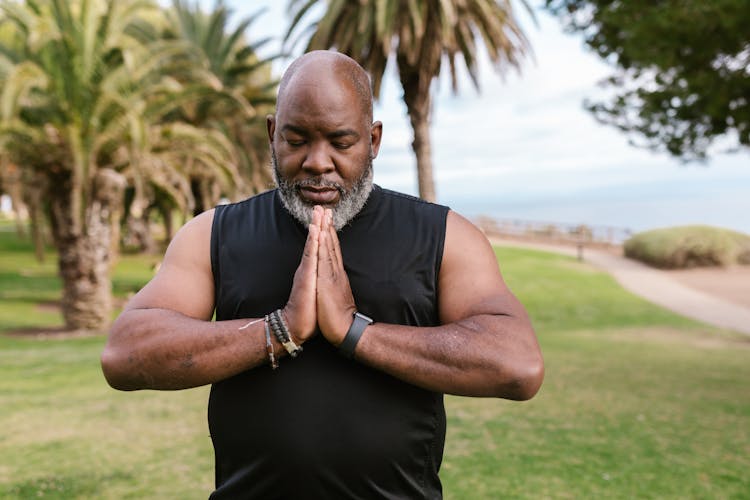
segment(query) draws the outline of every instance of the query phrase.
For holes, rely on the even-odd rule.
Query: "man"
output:
[[[158,274],[130,301],[114,324],[101,360],[105,377],[117,389],[180,389],[213,383],[209,403],[209,426],[216,454],[216,498],[441,498],[439,471],[445,434],[444,393],[525,400],[536,394],[543,377],[543,361],[526,312],[504,284],[492,250],[483,234],[464,218],[445,208],[372,185],[372,164],[381,143],[382,123],[372,121],[372,98],[367,73],[351,59],[332,51],[307,53],[291,65],[280,82],[276,114],[266,120],[278,188],[241,202],[208,211],[184,225],[170,245]]]

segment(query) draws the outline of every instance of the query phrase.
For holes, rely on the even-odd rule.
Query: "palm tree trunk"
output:
[[[412,146],[417,162],[417,175],[419,195],[422,199],[432,202],[436,201],[436,195],[431,152],[431,143],[429,127],[431,104],[429,89],[425,92],[420,88],[418,75],[414,72],[410,72],[408,68],[400,66],[399,71],[404,93],[404,98],[414,135]]]
[[[26,186],[25,193],[25,201],[29,211],[32,239],[34,246],[35,255],[38,262],[44,262],[46,241],[44,227],[44,188],[47,184],[42,175],[37,175],[33,182]]]
[[[112,217],[117,211],[117,205],[121,204],[125,184],[122,176],[114,171],[105,169],[98,171],[94,179],[90,204],[85,211],[85,227],[83,231],[77,230],[72,211],[76,205],[70,198],[73,190],[64,185],[56,185],[50,193],[51,218],[54,238],[59,260],[59,272],[63,282],[62,311],[66,328],[102,331],[109,324],[112,310],[110,269],[112,230]],[[66,178],[67,183],[73,182],[71,178]]]
[[[126,223],[128,239],[128,243],[135,246],[139,252],[151,253],[155,253],[157,249],[152,233],[149,221],[150,217],[150,209],[146,208],[138,218],[131,214],[128,217]]]
[[[431,115],[431,96],[430,87],[434,77],[439,73],[442,51],[440,44],[430,43],[431,40],[439,39],[439,29],[440,23],[434,18],[437,14],[437,9],[429,9],[425,33],[421,44],[415,53],[413,48],[405,48],[400,45],[396,55],[396,60],[399,71],[399,75],[404,93],[403,99],[406,105],[414,135],[412,146],[417,160],[417,174],[420,197],[427,201],[436,202],[436,195],[431,152],[431,143],[429,127]]]
[[[168,203],[162,202],[157,201],[157,210],[161,216],[163,220],[164,227],[165,233],[165,242],[168,244],[173,239],[174,235],[174,228],[172,208]]]
[[[429,119],[425,117],[420,113],[415,113],[409,112],[410,119],[414,134],[412,145],[417,161],[417,174],[419,194],[422,199],[431,202],[436,202],[437,199],[433,174],[433,167],[431,153],[431,142],[429,126]]]

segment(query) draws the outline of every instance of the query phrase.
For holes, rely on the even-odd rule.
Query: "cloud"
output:
[[[481,51],[479,55],[481,93],[476,93],[465,71],[460,71],[460,94],[453,96],[447,74],[437,82],[432,126],[433,152],[438,196],[443,202],[473,211],[493,211],[534,219],[607,222],[634,227],[700,220],[750,231],[750,198],[744,194],[750,180],[747,153],[715,155],[709,167],[693,166],[687,168],[665,154],[656,154],[629,146],[627,137],[613,128],[600,125],[583,109],[582,100],[604,95],[596,84],[613,70],[597,56],[584,48],[580,36],[564,35],[557,19],[537,10],[538,28],[532,25],[525,13],[519,13],[534,51],[534,59],[525,61],[520,75],[512,70],[500,78]],[[411,146],[412,135],[395,69],[389,66],[374,117],[384,123],[383,143],[375,167],[375,179],[381,185],[414,194],[417,190]],[[254,27],[253,39],[280,35],[288,24],[285,2],[265,2],[269,10]],[[228,2],[241,16],[256,11],[258,7],[234,0]],[[282,71],[290,61],[282,61],[275,69]],[[278,49],[271,43],[269,53]]]

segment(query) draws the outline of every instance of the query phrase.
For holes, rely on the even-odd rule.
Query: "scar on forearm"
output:
[[[188,369],[193,367],[195,363],[193,359],[193,357],[192,353],[189,353],[181,362],[180,366],[182,367],[180,368]]]

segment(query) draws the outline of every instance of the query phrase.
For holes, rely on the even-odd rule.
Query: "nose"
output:
[[[329,153],[327,145],[321,141],[316,141],[311,143],[304,161],[302,165],[302,169],[310,174],[319,175],[333,171],[335,168],[333,161]]]

